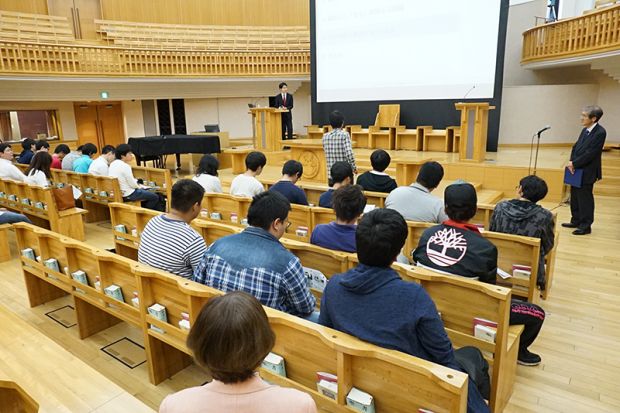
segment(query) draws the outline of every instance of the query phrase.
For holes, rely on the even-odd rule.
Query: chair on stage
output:
[[[376,116],[375,124],[369,126],[366,130],[360,127],[351,130],[351,135],[352,141],[356,142],[356,147],[361,148],[367,148],[374,149],[378,148],[387,149],[395,149],[395,141],[396,129],[398,128],[400,119],[400,104],[389,104],[387,105],[379,105],[379,110]]]

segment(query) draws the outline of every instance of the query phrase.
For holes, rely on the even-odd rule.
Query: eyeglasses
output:
[[[287,217],[285,220],[281,221],[285,226],[285,230],[288,230],[292,224],[293,223],[289,221]]]

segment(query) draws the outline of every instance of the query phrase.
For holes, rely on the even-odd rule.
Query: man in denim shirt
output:
[[[308,287],[300,260],[283,246],[279,241],[290,224],[288,218],[290,203],[283,195],[274,191],[268,191],[255,196],[250,206],[247,219],[250,226],[241,233],[218,239],[207,250],[194,274],[194,281],[204,284],[225,292],[232,291],[244,291],[255,296],[261,303],[272,308],[315,321],[319,317],[314,311],[316,302]]]

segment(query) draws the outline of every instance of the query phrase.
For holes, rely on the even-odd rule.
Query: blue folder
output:
[[[582,185],[583,169],[575,169],[574,174],[571,174],[568,168],[565,168],[564,181],[564,183],[577,188],[581,188]]]

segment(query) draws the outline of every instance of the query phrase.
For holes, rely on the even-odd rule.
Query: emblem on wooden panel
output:
[[[319,174],[320,168],[320,161],[318,157],[314,152],[310,151],[305,151],[300,154],[298,161],[303,165],[303,176],[309,179],[314,178]]]

